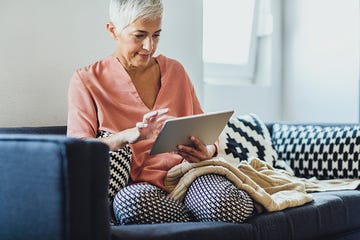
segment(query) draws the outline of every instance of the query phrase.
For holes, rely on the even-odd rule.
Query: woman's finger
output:
[[[150,118],[154,117],[159,113],[156,111],[153,111],[149,112],[145,114],[144,113],[143,120],[144,123],[150,120]]]
[[[169,109],[167,108],[161,108],[163,109],[158,109],[157,111],[159,115],[161,115],[165,114],[169,112]]]
[[[169,110],[168,108],[162,108],[164,109],[160,109],[146,113],[147,114],[144,114],[143,118],[143,122],[146,122],[151,120],[151,119],[156,117],[159,116],[166,114]]]
[[[197,158],[201,160],[203,159],[203,157],[202,153],[195,148],[190,146],[183,145],[179,145],[178,148],[178,150],[182,153],[186,154],[187,156],[191,156]]]
[[[177,154],[178,154],[187,161],[192,163],[196,163],[201,161],[202,160],[198,158],[193,156],[193,155],[186,153],[188,152],[178,151]]]
[[[207,150],[206,147],[206,145],[199,139],[193,136],[191,136],[190,139],[193,144],[194,147],[201,152],[205,152],[203,151]]]
[[[136,125],[137,128],[144,128],[148,127],[148,124],[143,122],[137,122]]]

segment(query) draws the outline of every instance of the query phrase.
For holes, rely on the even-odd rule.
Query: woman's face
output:
[[[160,35],[161,29],[161,18],[154,19],[139,19],[135,21],[123,29],[117,36],[116,42],[117,46],[116,55],[123,65],[127,68],[131,68],[146,67],[149,63],[152,57],[156,50]]]

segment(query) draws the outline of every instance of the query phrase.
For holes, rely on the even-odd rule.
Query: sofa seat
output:
[[[234,239],[259,240],[282,240],[333,239],[347,239],[348,235],[358,234],[360,239],[359,232],[353,234],[352,230],[360,225],[360,191],[354,190],[349,191],[340,191],[313,193],[314,201],[305,205],[300,207],[290,208],[283,211],[259,214],[249,219],[246,223],[238,224],[218,222],[188,223],[176,223],[135,225],[119,226],[112,226],[111,231],[112,239],[120,240],[125,239],[129,240],[136,239],[170,239],[174,240],[179,239],[223,239],[230,240]]]
[[[314,201],[305,205],[298,207],[286,209],[287,210],[271,213],[267,213],[256,216],[248,221],[257,233],[255,239],[269,240],[272,239],[297,239],[301,240],[310,239],[326,239],[339,238],[338,234],[350,233],[350,231],[360,225],[360,191],[354,190],[348,191],[340,191],[313,193]]]

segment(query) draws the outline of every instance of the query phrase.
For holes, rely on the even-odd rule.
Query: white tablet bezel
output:
[[[170,119],[164,122],[164,124],[153,145],[149,153],[151,155],[162,153],[177,151],[176,146],[180,144],[185,145],[191,145],[190,136],[194,136],[200,139],[205,145],[214,144],[217,139],[225,127],[230,118],[234,112],[233,110],[227,110],[225,111],[221,111],[187,116]]]

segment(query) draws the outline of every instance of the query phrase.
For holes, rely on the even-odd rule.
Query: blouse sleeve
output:
[[[96,137],[98,126],[96,106],[93,98],[89,90],[81,78],[81,76],[78,71],[75,72],[70,81],[69,89],[68,94],[68,110],[67,131],[67,135],[72,137],[85,138],[92,138]]]

